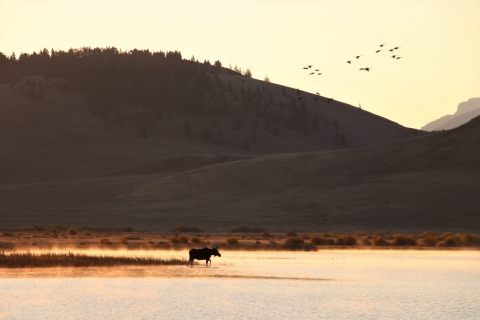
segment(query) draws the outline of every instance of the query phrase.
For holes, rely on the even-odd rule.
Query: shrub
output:
[[[457,238],[453,236],[449,236],[445,238],[443,242],[443,246],[449,247],[458,246],[460,245]]]
[[[391,245],[388,242],[381,237],[378,237],[373,240],[374,247],[375,246],[386,246]]]
[[[186,234],[182,234],[178,236],[179,241],[183,244],[185,244],[189,242],[189,240],[188,236],[184,235]]]
[[[420,236],[418,237],[423,239],[428,236],[432,236],[437,237],[437,234],[431,231],[426,231],[422,233],[419,235]]]
[[[259,232],[268,231],[264,228],[255,226],[249,226],[241,225],[239,226],[235,226],[231,227],[230,231],[233,233],[261,233]]]
[[[479,246],[480,244],[480,236],[475,234],[462,234],[461,236],[460,234],[460,239],[463,245],[466,246],[470,246],[474,245],[475,246]]]
[[[68,228],[66,232],[67,235],[75,235],[77,234],[77,230],[76,229],[71,227],[72,228]]]
[[[123,239],[120,239],[119,243],[123,245],[128,245],[129,243],[127,239],[125,238],[121,238]]]
[[[338,236],[339,235],[335,232],[324,232],[319,235],[325,238],[334,238]]]
[[[90,236],[91,234],[91,232],[87,230],[84,230],[84,235]]]
[[[344,236],[340,236],[336,241],[336,244],[341,245],[346,245],[351,246],[356,245],[356,239],[350,235],[342,235]]]
[[[51,233],[53,237],[57,237],[58,228],[56,227],[51,227]]]
[[[280,240],[284,238],[285,237],[281,234],[277,234],[275,238],[278,240]]]
[[[443,234],[439,236],[440,241],[441,240],[443,239],[443,240],[451,236],[453,236],[453,233],[451,232],[447,232],[443,233]]]
[[[229,236],[226,240],[227,244],[233,245],[238,244],[238,239],[236,237],[232,236],[230,238]]]
[[[202,243],[202,241],[199,237],[195,236],[191,236],[193,237],[190,237],[189,242],[193,244],[198,244]]]
[[[174,232],[199,232],[201,233],[205,231],[201,228],[195,225],[190,226],[188,225],[179,225],[174,228]]]
[[[393,237],[393,239],[392,244],[395,246],[413,246],[417,244],[417,242],[414,236],[415,235],[407,235],[399,234],[395,234]]]
[[[330,240],[334,241],[332,239],[328,239],[320,236],[313,236],[315,237],[311,237],[310,240],[314,245],[328,245],[330,241],[328,240]]]
[[[270,245],[277,245],[277,242],[273,241],[275,240],[270,239],[269,242]]]
[[[375,232],[374,234],[373,232],[373,236],[377,238],[382,237],[380,238],[384,238],[386,235],[383,233],[379,232]]]
[[[286,238],[286,244],[291,244],[295,245],[304,244],[304,240],[302,238],[294,236],[290,236]]]
[[[368,236],[369,235],[365,232],[356,232],[353,236],[357,238]]]
[[[180,242],[181,241],[177,238],[179,237],[173,236],[172,235],[169,239],[172,244],[179,244]]]
[[[298,237],[297,233],[293,230],[289,230],[286,234],[286,237]]]
[[[109,239],[106,238],[104,238],[99,241],[100,245],[113,245],[113,241],[112,243]]]
[[[268,231],[264,231],[260,236],[265,239],[270,238],[271,236]]]
[[[436,235],[432,234],[427,234],[429,235],[424,236],[423,241],[424,241],[424,245],[430,247],[435,247],[438,242],[438,237]]]
[[[372,244],[370,240],[369,241],[368,237],[363,237],[360,241],[361,244],[365,246],[370,246]]]

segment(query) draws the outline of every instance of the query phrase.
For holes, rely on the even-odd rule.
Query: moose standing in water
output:
[[[210,265],[211,267],[211,262],[210,258],[212,255],[221,257],[221,255],[218,251],[215,247],[211,249],[207,248],[199,249],[191,249],[189,252],[189,260],[187,263],[187,268],[189,264],[193,267],[193,265],[194,259],[201,260],[206,260],[206,267],[208,267],[208,263],[210,260]]]

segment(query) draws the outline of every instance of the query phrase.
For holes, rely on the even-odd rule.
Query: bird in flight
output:
[[[358,59],[362,56],[360,55],[355,57],[357,58]]]
[[[359,70],[366,70],[364,68],[360,68]]]
[[[308,67],[304,67],[303,69],[308,69]]]
[[[392,57],[394,60],[397,56],[396,55],[392,55]]]
[[[348,64],[351,64],[351,61],[347,61]]]
[[[370,69],[369,67],[363,69],[366,70],[368,73]]]
[[[392,52],[395,50],[393,49],[388,50],[391,52]]]
[[[382,47],[386,44],[381,44],[380,47]]]
[[[402,47],[394,47],[393,50],[397,50]]]
[[[308,68],[310,68],[314,65],[308,65]]]
[[[317,72],[321,70],[317,69],[315,71]]]
[[[398,57],[395,59],[401,59],[403,57]]]
[[[310,75],[314,74],[314,72],[312,72],[308,75]]]
[[[318,75],[322,75],[324,73],[318,73]]]
[[[377,50],[376,53],[378,53],[382,51],[383,50]]]

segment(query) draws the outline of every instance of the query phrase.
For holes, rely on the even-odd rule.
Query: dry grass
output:
[[[264,231],[268,231],[263,227],[251,226],[239,225],[241,226],[234,226],[230,228],[230,231],[233,233],[259,233]]]
[[[238,240],[235,236],[231,236],[227,238],[225,239],[227,240],[225,240],[227,244],[232,245],[236,245],[240,242]]]
[[[184,259],[162,259],[147,257],[110,256],[67,253],[63,254],[53,253],[42,253],[38,254],[30,253],[15,253],[17,252],[8,253],[0,252],[0,267],[12,268],[67,267],[107,267],[127,265],[184,265],[187,261]]]

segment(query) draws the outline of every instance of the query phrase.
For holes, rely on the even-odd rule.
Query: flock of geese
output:
[[[320,69],[319,69],[315,69],[315,70],[309,73],[309,75],[313,75],[318,74],[316,75],[321,75],[324,73],[320,72]],[[358,70],[362,71],[366,71],[369,72],[371,68],[372,67],[363,67]],[[389,48],[389,52],[393,52],[396,50],[400,49],[402,47],[397,46],[390,49]],[[399,56],[395,54],[391,56],[394,59],[401,59],[404,58]],[[309,65],[305,67],[303,67],[303,69],[308,70],[312,70],[310,69],[314,66],[313,65]],[[379,53],[383,51],[383,49],[379,49],[375,51],[375,53]],[[358,61],[362,55],[358,55],[354,57],[357,59]],[[352,60],[349,60],[345,62],[352,65]],[[379,47],[382,48],[386,45],[384,44],[380,44]]]

